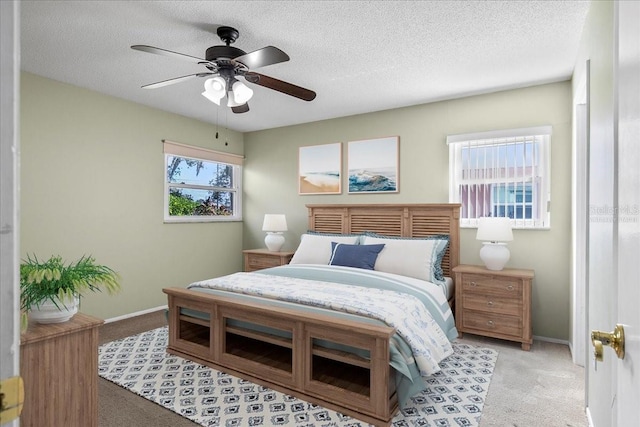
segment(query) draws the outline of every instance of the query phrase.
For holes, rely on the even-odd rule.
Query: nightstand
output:
[[[498,271],[487,270],[484,266],[464,265],[458,265],[452,270],[455,274],[455,313],[456,327],[461,338],[464,332],[514,341],[521,342],[522,349],[528,351],[532,342],[531,307],[531,292],[534,275],[533,270],[523,269],[505,269]]]
[[[247,272],[284,265],[289,263],[294,253],[293,251],[272,252],[267,249],[252,249],[250,250],[243,250],[244,258],[244,271]]]

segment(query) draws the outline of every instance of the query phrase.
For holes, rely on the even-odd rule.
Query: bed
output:
[[[438,370],[437,362],[450,354],[446,344],[457,336],[450,307],[454,304],[451,279],[451,269],[459,263],[459,204],[337,204],[333,205],[308,205],[308,232],[304,234],[290,265],[192,283],[186,288],[167,288],[169,315],[169,352],[340,412],[375,425],[388,425],[400,405],[411,395],[423,387],[422,378]],[[433,255],[426,279],[422,269],[413,271],[412,253],[425,248]],[[395,312],[402,314],[402,321],[394,320]],[[401,259],[396,256],[401,247],[403,255]],[[368,269],[373,266],[380,267],[380,271]],[[377,253],[363,256],[363,251]]]

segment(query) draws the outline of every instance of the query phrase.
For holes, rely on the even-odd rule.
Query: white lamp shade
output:
[[[206,80],[204,86],[206,91],[225,94],[225,88],[226,84],[224,78],[217,76],[219,77],[214,77]]]
[[[272,232],[282,232],[288,230],[286,220],[286,216],[283,214],[265,214],[262,229],[263,231]]]
[[[495,242],[503,242],[512,241],[513,237],[510,219],[506,217],[483,217],[478,219],[478,226],[476,240]]]
[[[250,100],[253,94],[253,90],[241,82],[237,80],[232,86],[233,98],[234,102],[241,106]]]
[[[212,102],[220,106],[220,100],[225,96],[226,90],[226,85],[224,79],[221,77],[215,77],[209,79],[205,81],[204,85],[205,91],[201,94]]]

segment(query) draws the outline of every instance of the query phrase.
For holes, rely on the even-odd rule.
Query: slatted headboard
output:
[[[449,235],[450,241],[442,263],[443,272],[449,277],[453,277],[451,269],[459,264],[460,243],[459,222],[460,204],[354,204],[350,205],[340,204],[331,205],[307,204],[309,216],[309,230],[321,232],[348,234],[369,231],[384,235],[402,237],[420,237],[445,234]]]

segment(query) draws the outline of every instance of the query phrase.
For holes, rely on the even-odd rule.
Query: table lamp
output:
[[[262,230],[267,232],[265,239],[265,243],[270,252],[279,252],[285,242],[285,239],[282,233],[283,231],[287,231],[287,226],[285,214],[265,214],[263,223]]]
[[[479,219],[476,239],[483,241],[483,246],[480,251],[480,257],[484,263],[487,269],[498,271],[503,269],[510,257],[510,252],[505,242],[512,241],[513,237],[510,218],[506,217],[483,217]]]

